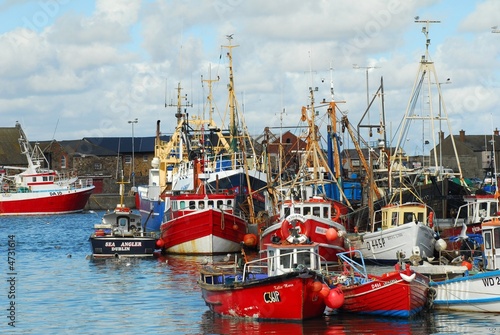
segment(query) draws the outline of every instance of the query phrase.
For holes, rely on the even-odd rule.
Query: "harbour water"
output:
[[[0,334],[385,334],[500,334],[500,314],[431,312],[422,314],[410,320],[389,319],[341,314],[336,314],[300,323],[256,322],[221,318],[211,314],[201,298],[201,294],[196,282],[203,257],[169,256],[159,259],[117,259],[93,261],[89,259],[90,245],[88,239],[94,223],[100,220],[103,212],[53,216],[21,217],[0,217],[0,271],[2,275],[0,287]]]

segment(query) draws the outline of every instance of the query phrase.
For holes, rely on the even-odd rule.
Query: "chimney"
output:
[[[444,141],[444,132],[442,131],[439,132],[440,140],[443,141]]]
[[[461,142],[465,142],[465,132],[464,130],[460,130],[459,134],[459,138]]]
[[[495,128],[494,133],[495,136],[499,136],[499,132],[498,128]]]

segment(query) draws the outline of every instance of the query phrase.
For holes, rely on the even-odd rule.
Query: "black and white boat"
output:
[[[112,212],[105,213],[100,223],[94,225],[94,232],[91,234],[90,239],[92,250],[92,258],[147,257],[153,257],[155,249],[159,248],[157,245],[158,238],[157,233],[146,231],[146,224],[142,225],[141,215],[132,211],[132,210],[124,205],[123,198],[123,181],[120,185],[120,192],[121,198],[120,202]]]

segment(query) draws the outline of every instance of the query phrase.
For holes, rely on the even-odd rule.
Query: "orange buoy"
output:
[[[235,222],[235,225],[234,223],[232,227],[233,229],[233,230],[237,231],[238,230],[238,226]]]
[[[158,239],[155,244],[158,249],[159,249],[163,248],[164,244],[165,244],[163,240],[162,239]]]
[[[104,236],[105,234],[105,232],[103,230],[99,229],[95,232],[95,236]]]
[[[311,286],[311,290],[314,292],[320,292],[322,288],[323,283],[322,283],[318,281],[314,281]]]
[[[326,238],[330,243],[338,238],[338,233],[336,229],[334,228],[328,228],[326,232]]]
[[[245,234],[243,240],[244,245],[250,247],[255,247],[257,244],[257,236],[254,234],[248,233],[250,234]]]
[[[324,299],[326,299],[328,297],[330,290],[330,289],[327,284],[322,284],[322,287],[319,293],[323,298]]]
[[[465,261],[462,261],[461,265],[464,266],[466,266],[469,271],[472,270],[472,264],[470,262],[463,260]]]
[[[328,296],[325,300],[326,305],[330,308],[335,309],[339,308],[343,305],[344,301],[344,295],[341,289],[340,288],[330,289]]]

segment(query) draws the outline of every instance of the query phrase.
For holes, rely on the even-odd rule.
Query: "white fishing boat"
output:
[[[497,217],[490,221],[482,224],[482,233],[484,245],[483,257],[479,259],[477,267],[470,272],[466,272],[464,276],[442,281],[433,281],[430,283],[433,294],[433,305],[435,309],[439,309],[470,312],[483,312],[500,313],[500,247],[498,242],[500,239],[500,221]]]
[[[13,215],[35,215],[62,214],[79,212],[83,210],[95,187],[81,180],[76,176],[63,174],[49,168],[49,163],[38,144],[31,145],[18,122],[15,127],[19,129],[20,136],[19,141],[21,152],[26,158],[27,166],[0,166],[0,216]]]

